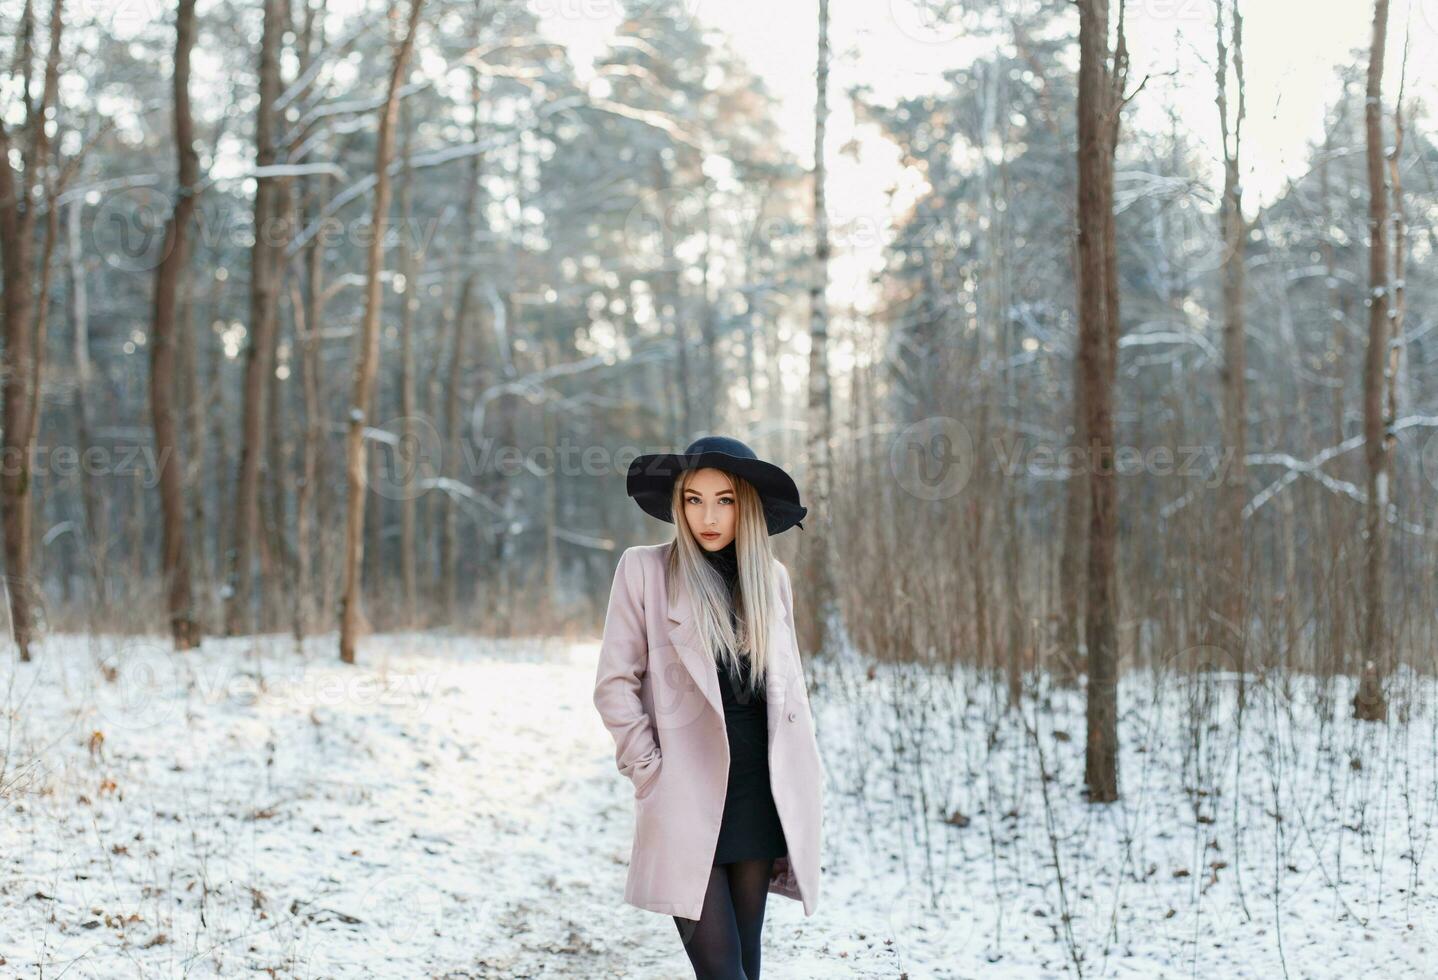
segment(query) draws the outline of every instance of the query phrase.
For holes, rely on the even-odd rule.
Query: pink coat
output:
[[[620,555],[608,604],[593,701],[615,742],[617,768],[634,783],[635,828],[624,901],[639,908],[699,920],[718,835],[727,786],[729,749],[716,664],[699,648],[689,597],[681,590],[672,609],[666,601],[665,544],[630,547]],[[770,661],[766,695],[771,788],[790,853],[776,860],[768,891],[801,902],[805,916],[813,914],[819,897],[823,774],[793,624],[792,591],[788,569],[775,558],[775,597],[784,612],[773,624],[769,637]]]

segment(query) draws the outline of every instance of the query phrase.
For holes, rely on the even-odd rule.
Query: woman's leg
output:
[[[770,876],[774,859],[750,859],[727,864],[729,890],[740,946],[745,980],[759,980],[762,929]]]
[[[700,917],[697,921],[677,916],[673,916],[697,980],[747,980],[742,963],[740,933],[736,924],[735,910],[730,897],[729,876],[724,865],[712,866]]]

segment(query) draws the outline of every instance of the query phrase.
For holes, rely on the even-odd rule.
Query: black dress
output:
[[[762,688],[753,695],[744,686],[750,671],[749,659],[744,657],[737,677],[721,662],[715,664],[723,702],[730,753],[730,765],[723,814],[713,863],[718,864],[753,858],[777,858],[787,854],[787,846],[771,790],[768,764],[767,707]],[[736,546],[731,542],[723,548],[704,554],[729,585],[731,596],[736,588],[738,572]]]

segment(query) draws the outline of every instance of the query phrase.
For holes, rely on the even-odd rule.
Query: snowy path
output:
[[[590,699],[598,645],[403,635],[370,637],[355,668],[336,664],[334,637],[315,639],[299,654],[283,639],[208,641],[200,652],[177,658],[151,640],[50,636],[32,664],[0,663],[0,977],[146,977],[618,978],[681,980],[691,975],[671,919],[622,904],[634,804]],[[1408,679],[1394,705],[1410,722],[1368,727],[1345,718],[1341,683],[1330,714],[1316,709],[1325,692],[1300,679],[1254,686],[1241,726],[1225,698],[1223,675],[1125,679],[1122,695],[1122,801],[1107,808],[1081,803],[1083,703],[1073,692],[1047,691],[1020,714],[1005,710],[1002,690],[971,674],[807,663],[827,774],[823,890],[817,914],[806,919],[798,902],[770,896],[763,973],[770,980],[841,978],[1038,978],[1083,977],[1438,977],[1438,845],[1438,699],[1432,679]]]
[[[613,764],[612,745],[590,703],[596,644],[499,643],[412,635],[370,638],[355,668],[331,663],[334,639],[314,641],[299,660],[286,639],[266,638],[256,659],[248,641],[211,641],[187,660],[176,660],[155,642],[52,636],[33,664],[0,667],[12,730],[0,810],[0,977],[98,977],[247,976],[259,970],[281,977],[683,978],[689,970],[672,920],[621,903],[632,821],[632,792]],[[834,936],[834,923],[776,895],[766,921],[766,977],[898,976],[881,945]],[[123,665],[114,685],[101,682],[100,664]]]

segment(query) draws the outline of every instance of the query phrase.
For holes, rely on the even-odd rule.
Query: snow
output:
[[[5,719],[0,735],[0,976],[60,976],[496,977],[679,978],[691,975],[672,919],[621,902],[632,827],[632,793],[590,700],[598,644],[410,634],[365,637],[356,667],[339,664],[334,634],[295,645],[286,637],[207,640],[201,650],[173,655],[159,638],[47,635],[29,664],[0,660]],[[823,889],[815,916],[804,918],[800,904],[771,894],[765,926],[765,977],[1034,977],[1083,976],[1430,977],[1438,931],[1432,828],[1438,809],[1438,725],[1432,680],[1399,674],[1386,726],[1349,720],[1346,681],[1331,692],[1333,718],[1323,722],[1321,686],[1248,677],[1248,708],[1238,715],[1234,671],[1131,670],[1121,690],[1121,802],[1101,807],[1082,802],[1084,707],[1077,693],[1046,689],[1018,713],[1004,710],[1003,688],[971,673],[874,666],[854,658],[807,665],[826,776]]]

